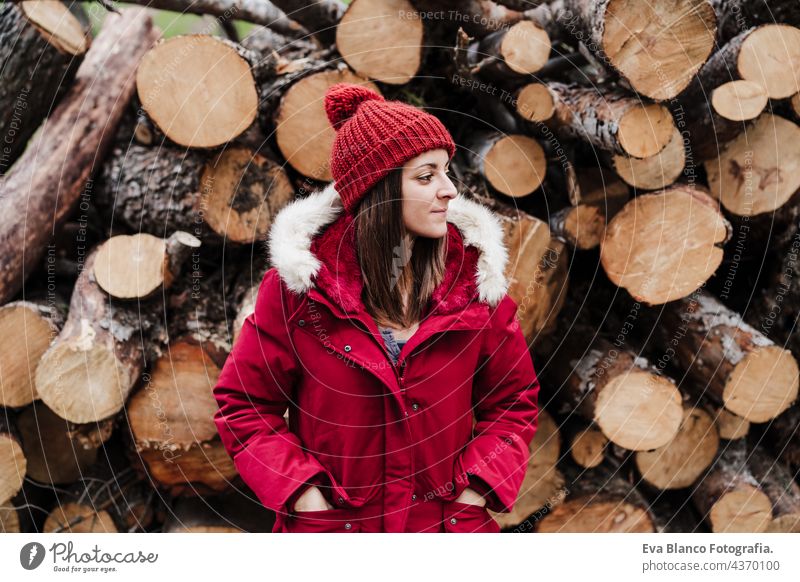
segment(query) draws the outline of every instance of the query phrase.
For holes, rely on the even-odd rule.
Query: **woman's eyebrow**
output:
[[[439,165],[435,162],[429,162],[422,164],[416,168],[415,169],[424,167],[429,166],[433,168],[437,168]],[[449,166],[449,161],[446,165],[444,166]]]

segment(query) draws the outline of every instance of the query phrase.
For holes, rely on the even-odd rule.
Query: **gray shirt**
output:
[[[390,328],[378,327],[383,337],[386,346],[394,362],[397,362],[401,349],[407,340],[397,340]]]

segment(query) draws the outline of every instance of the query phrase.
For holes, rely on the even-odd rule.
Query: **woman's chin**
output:
[[[429,238],[441,238],[447,235],[447,225],[446,221],[438,222],[434,224],[428,224],[421,228],[418,226],[414,229],[414,233],[418,236]]]

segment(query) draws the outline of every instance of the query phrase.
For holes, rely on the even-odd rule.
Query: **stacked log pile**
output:
[[[800,18],[791,1],[645,0],[298,1],[246,3],[145,0],[107,15],[94,39],[83,7],[77,2],[14,0],[0,9],[0,264],[0,531],[270,531],[273,517],[241,481],[215,430],[213,388],[267,268],[264,240],[275,214],[288,202],[323,187],[331,178],[328,160],[335,133],[322,108],[326,89],[338,82],[357,83],[440,116],[460,147],[450,166],[459,191],[496,211],[511,258],[506,275],[541,383],[540,415],[526,476],[512,513],[492,514],[505,531],[720,532],[800,531],[799,277],[800,223],[800,75]],[[227,36],[200,33],[164,37],[147,7],[213,15]],[[258,25],[244,39],[231,24],[238,19]]]

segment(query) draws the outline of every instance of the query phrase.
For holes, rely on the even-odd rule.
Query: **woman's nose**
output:
[[[447,183],[438,193],[439,197],[444,198],[454,198],[458,194],[458,190],[450,179],[446,178]]]

